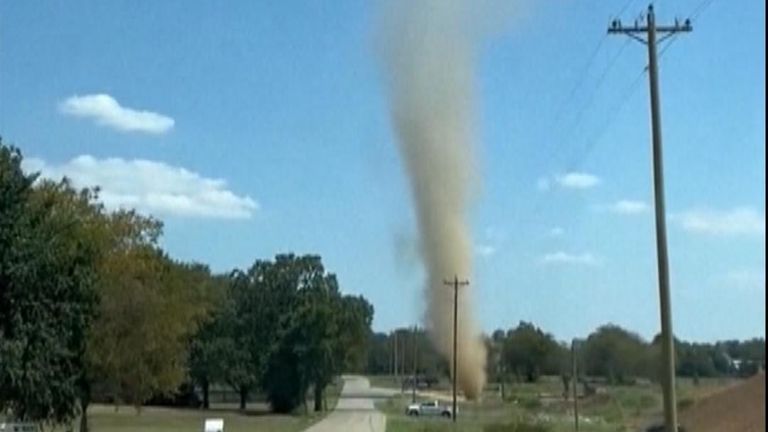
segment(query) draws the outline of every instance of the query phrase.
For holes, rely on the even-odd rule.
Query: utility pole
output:
[[[398,380],[398,357],[397,350],[398,346],[397,341],[397,329],[395,329],[393,337],[393,366],[394,376],[396,383]]]
[[[458,373],[457,362],[457,333],[458,311],[458,290],[460,286],[465,286],[469,285],[469,281],[459,281],[457,276],[455,276],[453,281],[444,281],[444,284],[448,286],[452,286],[454,290],[453,339],[453,393],[452,416],[452,420],[455,424],[457,415],[457,377]]]
[[[414,325],[413,330],[413,362],[412,385],[412,403],[416,404],[416,396],[417,374],[417,327],[418,326]]]
[[[572,388],[574,411],[574,417],[575,431],[579,432],[579,425],[578,402],[578,375],[577,362],[576,341],[575,337],[572,341],[571,351],[572,361]]]
[[[631,27],[626,27],[618,20],[614,20],[608,30],[608,34],[624,34],[648,46],[648,65],[650,92],[652,135],[653,178],[654,193],[657,259],[660,306],[663,372],[662,383],[664,400],[665,430],[669,432],[678,430],[676,401],[674,347],[669,281],[669,269],[666,232],[661,126],[657,49],[657,44],[675,34],[693,31],[689,18],[682,25],[677,19],[672,26],[657,26],[652,3],[648,8],[647,18],[645,26],[638,26],[637,22]],[[642,34],[647,35],[643,40]],[[657,41],[657,34],[661,36]]]

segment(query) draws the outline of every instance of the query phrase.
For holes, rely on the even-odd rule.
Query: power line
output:
[[[621,47],[616,54],[612,57],[600,76],[593,90],[590,94],[586,102],[577,113],[571,126],[567,130],[568,132],[566,136],[573,136],[580,125],[585,113],[591,108],[597,94],[599,90],[600,90],[608,75],[625,49],[631,41],[627,40]]]
[[[594,134],[592,139],[586,139],[586,145],[583,151],[576,151],[571,153],[566,165],[566,171],[571,171],[579,167],[583,162],[592,152],[598,143],[599,143],[618,117],[623,111],[625,107],[638,88],[638,85],[648,69],[644,68],[631,82],[620,95],[618,99],[618,103],[614,104],[608,112],[610,113],[608,119],[603,123],[601,128]]]
[[[644,67],[637,75],[623,90],[609,111],[610,115],[596,134],[593,139],[586,140],[586,146],[575,146],[571,147],[571,152],[566,155],[564,159],[565,163],[561,165],[566,173],[577,169],[592,152],[596,146],[613,124],[618,116],[621,114],[631,98],[638,89],[638,85],[648,69]],[[529,217],[521,217],[518,215],[520,221],[538,221],[538,217],[544,204],[544,194],[541,193],[539,197],[533,200]]]
[[[608,35],[602,35],[602,36],[595,48],[592,52],[586,65],[579,76],[575,84],[556,112],[553,123],[557,123],[563,113],[565,106],[567,106],[573,98],[578,90],[586,80],[587,74],[598,55]]]
[[[583,86],[586,81],[587,76],[599,54],[607,37],[605,33],[590,54],[585,66],[567,96],[561,103],[555,113],[552,130],[555,131],[560,130],[559,124],[566,107],[573,101],[577,93]],[[594,101],[595,97],[609,73],[624,50],[629,43],[628,42],[621,47],[614,57],[610,59],[608,64],[599,77],[592,91],[588,96],[585,103],[577,112],[573,120],[566,129],[568,132],[565,136],[570,136],[577,130],[586,111],[588,111]],[[634,4],[636,0],[627,0],[616,14],[612,15],[615,17],[621,16]],[[559,149],[558,146],[554,146],[545,159],[552,159]]]
[[[664,54],[667,50],[677,39],[677,35],[673,35],[660,51],[658,55],[659,60],[661,60]]]
[[[695,22],[698,17],[715,1],[713,0],[703,0],[703,1],[699,3],[699,4],[689,16],[691,21]]]
[[[617,14],[613,15],[616,17],[619,17],[624,14],[629,7],[636,1],[634,0],[628,0]]]
[[[609,118],[594,136],[592,140],[584,139],[587,144],[583,147],[573,147],[571,153],[564,158],[566,171],[572,170],[579,166],[592,151],[622,111],[629,100],[636,90],[637,86],[647,69],[642,70],[621,95],[614,107],[610,111]],[[570,137],[578,128],[587,111],[591,108],[597,94],[600,90],[610,72],[631,41],[627,40],[610,60],[602,72],[586,101],[576,115],[568,130],[566,137]],[[591,54],[585,68],[575,84],[556,112],[552,127],[553,131],[562,130],[557,126],[564,111],[564,107],[568,105],[585,82],[588,73],[604,45],[605,37],[602,37]],[[547,155],[546,160],[561,159],[556,157],[563,146],[556,144]],[[634,4],[636,0],[627,0],[615,16],[621,16]],[[531,218],[535,218],[539,214],[542,204],[541,198],[535,201]],[[642,12],[637,19],[644,18]],[[582,141],[581,137],[573,141]],[[581,152],[579,148],[585,148]]]

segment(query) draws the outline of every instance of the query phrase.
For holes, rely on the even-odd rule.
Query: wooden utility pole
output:
[[[578,402],[578,377],[577,358],[576,343],[576,339],[573,339],[571,348],[572,364],[572,391],[573,397],[574,415],[574,419],[575,431],[579,432],[579,425]]]
[[[613,21],[608,30],[608,34],[621,34],[626,35],[648,46],[648,66],[650,90],[652,137],[653,175],[658,276],[660,303],[661,336],[663,371],[662,383],[664,398],[665,431],[678,431],[675,379],[675,360],[669,280],[669,270],[665,210],[660,103],[658,69],[657,44],[675,34],[693,31],[689,18],[682,24],[676,20],[672,26],[657,26],[653,6],[649,5],[645,26],[638,26],[637,22],[631,27],[624,27],[619,19]]]
[[[417,326],[414,326],[413,329],[413,361],[412,384],[412,403],[416,404],[416,396],[417,374]]]
[[[398,380],[398,369],[397,338],[397,329],[395,329],[393,336],[393,372],[396,383]]]
[[[459,281],[457,276],[455,276],[453,281],[444,281],[445,285],[453,287],[454,291],[454,303],[453,326],[453,394],[452,415],[452,419],[454,423],[456,422],[457,412],[457,377],[458,373],[457,356],[457,334],[458,312],[458,290],[460,286],[465,286],[469,285],[469,281]]]

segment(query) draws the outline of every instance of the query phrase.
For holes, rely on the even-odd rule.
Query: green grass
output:
[[[133,407],[121,407],[117,412],[113,406],[97,405],[89,409],[89,425],[92,432],[124,432],[133,431],[156,432],[178,432],[201,431],[206,418],[223,418],[226,432],[266,431],[285,432],[297,432],[303,430],[317,420],[321,416],[305,415],[276,415],[268,413],[265,408],[259,407],[240,414],[236,409],[220,408],[206,411],[190,409],[179,409],[147,407],[138,412]],[[65,428],[58,428],[56,432],[65,432]]]
[[[308,413],[304,415],[304,408],[300,407],[295,414],[289,415],[272,414],[264,403],[249,403],[247,412],[240,412],[235,404],[214,404],[210,410],[183,409],[152,407],[145,407],[138,411],[132,407],[124,406],[117,409],[113,406],[103,405],[95,405],[89,408],[89,424],[91,432],[127,432],[131,431],[154,432],[193,432],[202,431],[205,418],[223,418],[226,432],[298,432],[307,428],[324,417],[328,413],[312,413],[312,400],[307,400]],[[327,402],[328,412],[335,407],[341,390],[340,382],[336,382],[327,388]],[[73,424],[73,430],[78,431],[79,420]],[[65,432],[67,428],[57,428],[54,432]]]
[[[448,431],[477,432],[567,432],[574,430],[572,401],[562,400],[562,384],[557,377],[544,377],[539,383],[518,383],[507,385],[505,401],[501,400],[498,390],[484,392],[483,401],[460,403],[456,426],[449,419],[409,417],[404,414],[405,408],[410,401],[409,395],[398,395],[376,406],[387,414],[387,432],[427,432]],[[580,430],[586,432],[598,432],[637,431],[654,419],[660,417],[662,406],[661,393],[657,384],[639,383],[634,385],[620,386],[598,386],[598,395],[579,399]],[[683,406],[688,406],[696,400],[728,384],[728,380],[702,380],[698,386],[694,386],[691,380],[681,378],[678,382],[678,401]]]

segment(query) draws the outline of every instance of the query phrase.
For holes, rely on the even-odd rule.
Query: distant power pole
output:
[[[660,305],[663,374],[662,381],[664,397],[665,431],[678,431],[675,380],[675,360],[669,281],[669,269],[666,230],[661,125],[657,48],[658,43],[678,33],[693,31],[689,18],[682,25],[676,20],[672,26],[656,26],[653,4],[648,7],[646,26],[638,26],[637,21],[633,27],[624,27],[619,20],[614,20],[608,30],[608,34],[624,34],[648,46],[648,70],[649,74],[652,132],[652,147],[657,259]],[[663,35],[657,40],[657,34]],[[642,34],[647,35],[643,40]]]
[[[453,287],[454,291],[453,337],[453,395],[452,416],[452,420],[455,424],[457,415],[457,377],[458,373],[457,364],[457,333],[458,311],[458,290],[460,286],[465,286],[469,285],[469,281],[459,281],[457,276],[455,276],[453,281],[444,281],[445,285]]]
[[[417,374],[417,326],[413,326],[413,363],[412,386],[412,403],[416,404],[416,396]]]
[[[576,343],[576,339],[573,339],[571,348],[572,364],[572,389],[573,397],[574,413],[574,417],[575,431],[579,432],[579,425],[578,402],[578,377],[577,358]]]
[[[393,336],[393,368],[394,376],[397,383],[398,380],[398,368],[397,341],[397,329],[395,329]]]

